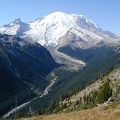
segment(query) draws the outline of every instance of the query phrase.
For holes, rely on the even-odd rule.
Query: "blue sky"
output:
[[[84,15],[95,22],[104,30],[108,30],[120,36],[120,0],[0,0],[0,26],[7,24],[13,21],[18,18],[19,18],[24,22],[28,22],[33,21],[38,18],[43,17],[51,13],[58,11],[64,12],[70,14],[80,14]]]

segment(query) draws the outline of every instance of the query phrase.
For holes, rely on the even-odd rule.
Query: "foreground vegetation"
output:
[[[109,104],[110,105],[98,107],[92,109],[84,110],[76,112],[64,113],[56,114],[48,115],[44,115],[35,117],[27,118],[23,118],[20,120],[120,120],[120,101],[117,101],[117,102]]]

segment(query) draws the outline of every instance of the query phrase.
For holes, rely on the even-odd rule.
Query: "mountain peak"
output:
[[[65,15],[67,13],[56,11],[58,12],[54,12],[48,15],[48,16],[51,15],[55,16],[58,15]]]
[[[56,22],[63,20],[67,19],[65,18],[69,16],[68,14],[61,12],[55,12],[51,14],[50,14],[43,18],[48,19],[49,19],[53,21],[58,21]]]
[[[23,23],[19,18],[7,25],[0,28],[0,33],[11,34],[13,35],[19,32],[19,35],[22,37],[27,37],[30,39],[32,39],[42,45],[49,46],[55,46],[59,44],[59,40],[68,33],[71,32],[71,33],[76,35],[83,39],[85,41],[90,41],[90,40],[94,42],[95,41],[91,39],[94,39],[100,41],[106,39],[112,38],[116,38],[116,36],[107,33],[103,31],[102,30],[97,24],[83,15],[71,14],[67,14],[63,12],[55,12],[53,13],[48,15],[42,18],[40,18],[32,22],[28,23]]]
[[[21,23],[22,22],[20,18],[18,18],[14,20],[14,23]]]
[[[3,26],[4,27],[8,27],[10,26],[21,25],[19,24],[24,23],[19,19],[21,18],[18,18],[16,19],[12,22],[8,24]]]
[[[15,35],[18,34],[19,31],[19,34],[23,34],[21,33],[27,30],[28,30],[28,24],[21,21],[20,18],[18,18],[16,19],[12,22],[1,27],[0,28],[0,33],[5,34],[11,35]]]
[[[71,14],[67,14],[63,12],[55,12],[51,14],[50,14],[43,19],[48,19],[48,21],[52,21],[55,22],[56,21],[57,22],[64,21],[62,22],[68,24],[69,22],[72,26],[72,24],[76,25],[80,25],[82,28],[83,25],[92,28],[90,27],[94,28],[93,27],[96,29],[100,29],[100,28],[96,23],[89,19],[85,16],[83,15]]]

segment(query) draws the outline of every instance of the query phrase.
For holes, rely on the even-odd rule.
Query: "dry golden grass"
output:
[[[39,116],[35,117],[27,118],[20,119],[23,120],[120,120],[120,100],[119,102],[111,104],[111,105],[106,106],[98,107],[91,109],[79,111],[78,112],[64,113],[56,114]]]

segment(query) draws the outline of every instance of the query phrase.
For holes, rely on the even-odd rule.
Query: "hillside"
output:
[[[44,89],[49,83],[45,78],[47,74],[49,74],[52,70],[58,66],[58,65],[54,60],[51,55],[47,50],[47,49],[43,47],[37,43],[33,42],[30,42],[19,37],[10,35],[6,35],[0,34],[0,116],[2,115],[13,107],[14,109],[16,99],[17,97],[17,104],[20,104],[31,99],[32,98],[42,93]]]
[[[92,119],[99,120],[119,120],[120,106],[120,67],[119,65],[112,68],[109,70],[105,72],[103,76],[99,76],[99,79],[85,87],[83,90],[80,90],[72,95],[69,94],[63,97],[58,101],[53,100],[49,105],[49,106],[50,107],[45,110],[40,110],[35,114],[33,115],[40,115],[42,116],[36,117],[26,118],[25,120],[43,119],[44,120],[50,119],[51,120],[57,120],[61,119],[66,120],[78,120],[76,119],[85,120],[94,120]],[[46,99],[48,99],[47,96]],[[28,113],[30,112],[29,110]]]
[[[38,117],[25,118],[19,119],[22,120],[120,120],[120,100],[119,102],[113,103],[107,106],[97,107],[92,109],[84,110],[76,112],[64,113],[56,114],[48,115],[36,116]]]
[[[102,60],[97,61],[90,66],[90,65],[87,66],[79,71],[70,71],[63,68],[67,66],[64,66],[61,68],[55,70],[54,72],[57,77],[58,75],[58,77],[55,84],[53,85],[49,94],[41,99],[37,99],[31,102],[31,104],[30,104],[23,109],[18,112],[19,115],[20,113],[22,117],[27,117],[29,112],[29,107],[33,108],[34,114],[35,116],[37,113],[41,114],[45,114],[47,109],[47,113],[56,113],[60,111],[71,111],[85,109],[92,108],[96,106],[95,99],[91,96],[97,95],[96,92],[98,91],[89,91],[89,85],[90,85],[96,88],[95,84],[96,85],[98,83],[102,83],[102,84],[98,84],[98,88],[104,83],[106,83],[107,78],[104,82],[104,80],[99,80],[98,79],[102,77],[104,77],[114,70],[116,70],[115,69],[119,71],[119,69],[115,67],[115,68],[111,66],[115,65],[112,63],[119,63],[119,54],[118,56],[114,57],[118,59],[113,59],[115,58],[111,56],[112,59],[106,61]],[[92,92],[92,94],[90,93],[91,98],[89,100],[89,96],[84,97],[88,100],[87,102],[86,100],[86,104],[81,106],[80,101],[81,95],[80,97],[78,93],[80,92],[82,95],[83,96],[84,96],[83,92],[81,93],[80,90]],[[71,102],[74,98],[75,94],[78,94],[78,98],[77,100],[75,97],[75,102],[71,103]],[[114,86],[114,89],[116,84],[118,88],[120,85],[116,83],[120,83],[119,82],[119,80],[116,75],[117,80]],[[61,99],[62,102],[63,100],[63,105],[62,103],[59,107],[58,102]],[[71,94],[72,96],[73,94],[73,99],[70,100],[70,96],[72,98]],[[91,102],[88,101],[93,101],[89,106],[89,103]],[[113,84],[115,81],[116,80],[113,80]],[[95,82],[97,79],[99,81]],[[112,82],[111,80],[109,83]],[[85,87],[87,88],[85,89],[84,89]],[[92,83],[94,84],[91,84]],[[108,98],[107,99],[108,101]]]
[[[50,105],[48,109],[48,114],[50,112],[56,113],[62,111],[73,111],[85,109],[92,108],[96,106],[98,106],[105,105],[111,101],[114,102],[112,101],[120,100],[120,66],[118,66],[113,69],[113,67],[110,71],[106,71],[108,72],[102,76],[100,76],[98,80],[97,80],[93,83],[87,86],[82,90],[72,95],[73,96],[67,95],[59,101],[59,103],[54,102]]]

